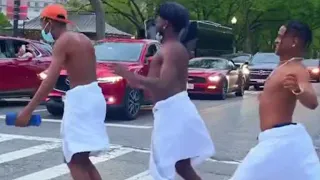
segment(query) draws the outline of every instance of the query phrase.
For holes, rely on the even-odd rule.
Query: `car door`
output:
[[[22,89],[30,93],[34,92],[34,91],[39,85],[38,81],[36,81],[35,77],[37,77],[37,69],[38,64],[36,63],[35,58],[29,57],[20,57],[16,54],[21,46],[22,45],[28,46],[29,42],[23,40],[15,39],[8,39],[6,40],[10,57],[13,61],[16,67],[16,73],[20,75],[15,77],[18,79],[15,81],[18,85],[19,89]]]
[[[233,62],[229,60],[228,63],[228,70],[229,84],[229,88],[232,90],[234,90],[238,88],[238,84],[239,70]]]
[[[150,62],[153,60],[149,58],[153,58],[151,57],[154,56],[159,49],[159,46],[158,46],[154,43],[151,44],[150,43],[147,47],[144,59],[144,67],[142,69],[142,75],[143,75],[147,76],[149,72]],[[144,91],[144,96],[146,100],[149,100],[151,96],[150,92],[148,91]]]
[[[22,81],[20,74],[18,73],[16,65],[13,60],[10,56],[8,49],[7,44],[5,39],[0,39],[0,96],[4,94],[6,94],[10,92],[15,91],[19,88],[19,81]]]

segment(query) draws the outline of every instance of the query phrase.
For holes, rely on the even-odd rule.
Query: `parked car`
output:
[[[252,59],[252,55],[251,54],[243,53],[236,53],[232,54],[227,54],[220,56],[223,58],[225,58],[233,61],[237,67],[241,69],[245,78],[245,90],[248,90],[249,88],[249,72],[248,65]]]
[[[104,39],[106,40],[99,41],[94,45],[97,62],[97,69],[96,71],[98,79],[97,80],[106,100],[108,112],[109,113],[115,112],[126,120],[133,120],[138,116],[141,106],[146,105],[151,103],[148,92],[138,89],[131,88],[124,79],[120,76],[113,74],[109,66],[110,64],[119,63],[126,65],[131,70],[144,75],[148,74],[150,59],[157,51],[160,47],[160,43],[154,40],[122,39]],[[70,89],[68,77],[66,71],[62,70],[59,78],[55,87],[46,100],[47,111],[53,115],[62,115],[64,105],[62,100],[66,92]],[[44,78],[47,76],[44,71],[40,76]]]
[[[276,68],[280,61],[280,58],[274,53],[256,53],[253,57],[248,67],[249,71],[249,77],[250,81],[249,86],[254,86],[255,89],[258,90],[263,86],[266,80],[272,71]]]
[[[37,41],[19,38],[10,37],[4,36],[0,36],[0,98],[11,98],[32,97],[40,85],[41,81],[38,77],[38,74],[49,67],[51,61],[50,57],[53,50],[44,43]],[[17,53],[22,46],[24,48],[29,47],[33,49],[33,57],[30,56],[21,58]]]
[[[198,58],[194,58],[189,61],[189,70],[188,68],[189,73],[188,77],[187,90],[189,94],[217,95],[222,100],[226,99],[227,94],[233,92],[238,96],[243,96],[244,92],[244,84],[245,80],[241,70],[237,68],[233,61],[222,58],[214,57],[202,57]]]
[[[310,76],[310,80],[313,81],[320,82],[320,60],[318,59],[305,59],[307,60],[303,60],[303,63],[307,68],[309,72]]]

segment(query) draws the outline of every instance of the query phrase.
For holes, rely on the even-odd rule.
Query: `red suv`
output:
[[[50,58],[52,50],[50,45],[36,41],[26,39],[10,37],[0,36],[0,98],[9,98],[32,97],[39,86],[41,82],[37,75],[49,67],[50,62]],[[33,49],[33,56],[23,57],[18,55],[18,51],[23,45]]]
[[[145,92],[140,89],[134,89],[129,87],[125,79],[112,73],[109,66],[110,64],[117,63],[125,64],[131,70],[139,73],[143,75],[147,75],[149,68],[150,57],[154,55],[160,47],[160,42],[153,40],[139,39],[105,39],[94,44],[97,62],[97,69],[96,71],[98,79],[97,79],[105,97],[107,105],[108,113],[112,112],[116,112],[116,115],[126,120],[134,120],[138,115],[141,105],[146,105],[151,104],[150,97],[147,92]],[[66,91],[70,90],[68,77],[66,71],[62,69],[61,74],[53,91],[51,92],[46,100],[46,106],[48,111],[53,115],[63,115],[63,97]],[[42,78],[46,77],[45,71],[40,74]]]

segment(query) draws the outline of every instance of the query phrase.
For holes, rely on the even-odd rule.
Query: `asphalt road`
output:
[[[257,92],[248,90],[243,98],[232,95],[225,101],[200,99],[193,100],[205,121],[216,146],[217,154],[209,160],[198,167],[198,170],[204,180],[222,180],[229,179],[238,165],[248,152],[257,142],[257,136],[259,132]],[[68,170],[63,162],[61,147],[59,136],[61,117],[53,117],[48,114],[43,106],[39,106],[36,112],[42,115],[43,121],[41,127],[33,127],[23,128],[9,127],[5,125],[4,121],[0,122],[0,180],[66,180],[71,179]],[[106,124],[111,143],[113,144],[110,152],[98,158],[93,159],[104,179],[113,180],[151,180],[147,173],[150,141],[153,121],[150,109],[145,109],[137,120],[128,122],[116,120],[109,120]],[[312,137],[316,148],[320,146],[320,108],[313,111],[308,110],[299,105],[294,116],[295,121],[304,123]],[[19,111],[27,102],[19,100],[17,101],[0,101],[0,120],[3,120],[5,113]],[[317,91],[318,97],[320,102],[320,84],[314,84]]]

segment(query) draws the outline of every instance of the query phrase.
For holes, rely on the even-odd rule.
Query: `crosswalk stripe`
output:
[[[0,142],[9,141],[15,139],[14,137],[5,136],[1,136],[0,134]]]
[[[126,124],[110,123],[104,123],[105,126],[109,127],[124,128],[141,129],[152,129],[153,127],[154,126],[144,125],[134,125]],[[42,122],[60,123],[63,121],[60,119],[50,119],[42,118]],[[7,117],[4,115],[0,115],[0,119],[4,119]]]
[[[62,164],[49,168],[21,177],[14,179],[15,180],[49,180],[66,174],[69,173],[69,170],[66,164]],[[117,148],[119,149],[112,150],[108,153],[104,155],[97,157],[90,157],[90,160],[91,158],[93,164],[95,164],[107,161],[126,154],[132,152],[132,150],[124,148]]]
[[[149,171],[145,171],[143,172],[138,174],[126,179],[127,180],[153,180],[152,176],[149,174]]]
[[[58,148],[62,145],[59,143],[45,143],[47,144],[37,145],[39,146],[34,146],[27,148],[11,152],[3,154],[0,155],[0,164],[23,158],[37,154],[45,152],[52,149]]]
[[[55,138],[42,137],[34,136],[28,136],[20,135],[10,134],[6,134],[0,133],[0,136],[6,138],[12,138],[17,139],[30,140],[41,141],[54,142],[58,143],[61,142],[61,139]]]

